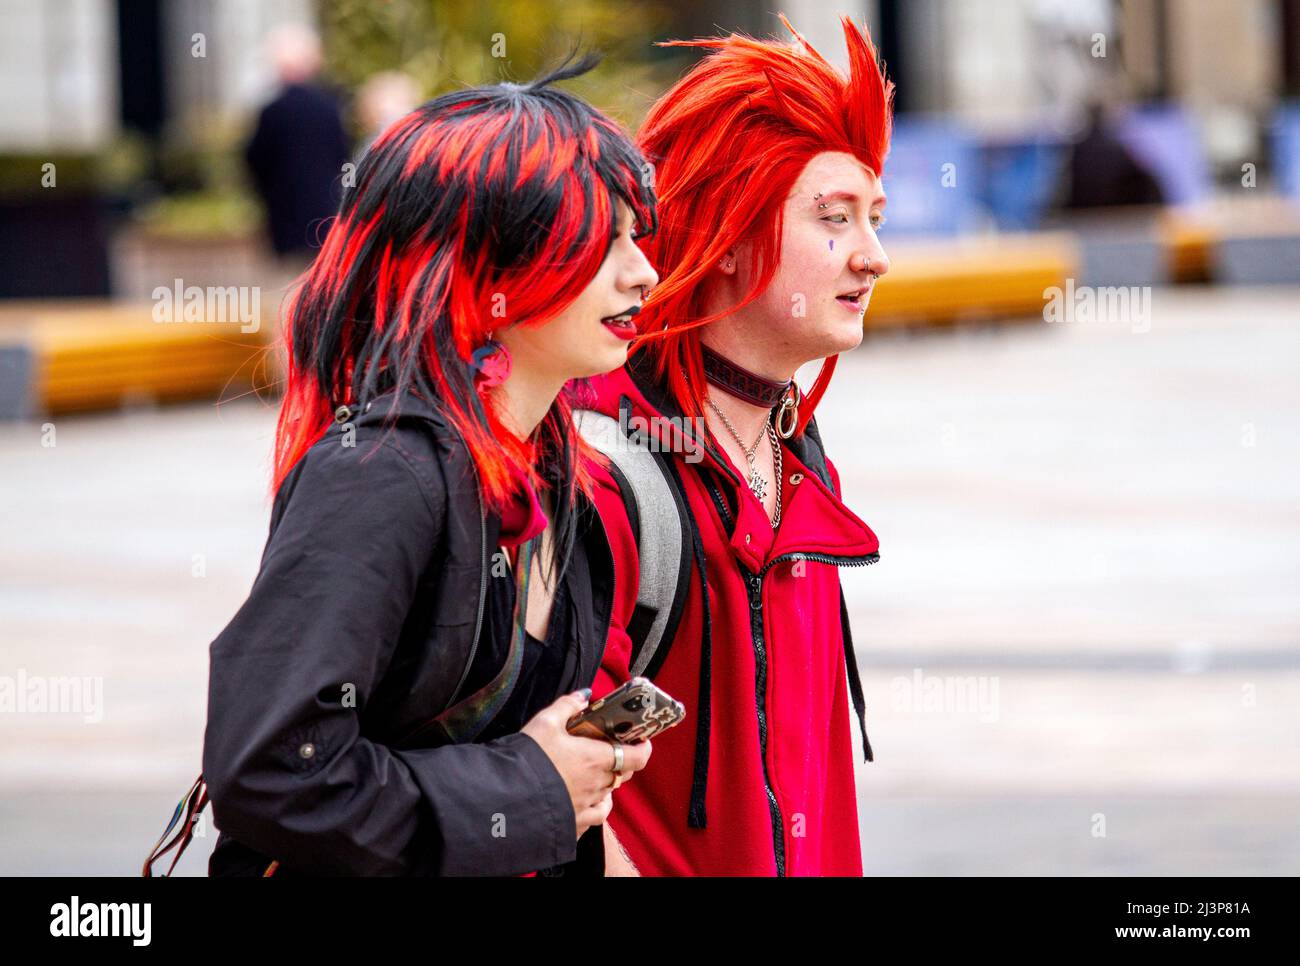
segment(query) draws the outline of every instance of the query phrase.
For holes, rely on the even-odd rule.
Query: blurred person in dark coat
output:
[[[1088,121],[1083,137],[1071,147],[1062,208],[1081,209],[1128,205],[1158,205],[1164,202],[1163,192],[1155,176],[1129,149],[1108,124],[1104,105],[1093,103],[1088,106]]]
[[[323,63],[318,35],[303,25],[293,24],[274,29],[268,37],[268,49],[283,89],[262,111],[244,154],[257,191],[266,207],[271,244],[277,254],[304,267],[317,248],[327,226],[321,224],[337,211],[343,164],[349,160],[349,147],[337,97],[314,81]]]

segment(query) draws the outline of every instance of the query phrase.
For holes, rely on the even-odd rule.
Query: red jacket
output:
[[[867,757],[871,759],[855,666],[846,674],[846,649],[838,565],[863,565],[878,560],[878,540],[869,527],[840,502],[838,474],[827,463],[834,493],[796,454],[811,458],[806,440],[790,440],[783,445],[782,520],[775,536],[764,510],[714,442],[687,460],[677,425],[650,418],[678,412],[635,363],[595,381],[597,410],[618,420],[620,398],[625,396],[665,447],[670,445],[697,529],[696,559],[705,561],[703,582],[693,573],[681,621],[655,683],[687,706],[687,721],[655,738],[650,766],[618,791],[610,824],[643,875],[862,875],[846,677],[851,680]],[[625,630],[635,604],[638,575],[636,540],[613,476],[601,469],[596,500],[615,558],[615,604],[607,647],[593,687],[599,696],[627,679],[632,645]]]

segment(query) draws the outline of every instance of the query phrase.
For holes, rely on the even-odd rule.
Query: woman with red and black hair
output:
[[[612,597],[610,548],[592,509],[585,448],[572,430],[571,409],[587,378],[624,364],[638,306],[658,278],[633,240],[656,227],[655,201],[638,152],[621,129],[582,100],[551,85],[590,69],[590,56],[528,84],[484,86],[439,96],[394,123],[369,147],[317,258],[286,309],[287,384],[277,427],[270,536],[249,599],[212,644],[204,776],[221,836],[209,864],[211,874],[525,874],[564,866],[603,875],[603,823],[612,806],[611,790],[647,763],[649,744],[623,747],[567,734],[565,721],[585,706],[604,644]]]

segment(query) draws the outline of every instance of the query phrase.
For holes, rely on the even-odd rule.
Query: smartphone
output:
[[[571,734],[632,744],[650,738],[681,722],[685,716],[684,704],[674,699],[645,677],[633,677],[627,682],[595,701],[568,721],[567,729]]]

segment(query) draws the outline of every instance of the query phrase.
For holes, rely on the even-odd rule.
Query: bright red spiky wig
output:
[[[821,151],[848,152],[880,177],[890,141],[894,84],[886,79],[868,32],[860,32],[848,16],[841,18],[851,67],[847,77],[823,58],[781,15],[796,42],[764,41],[740,35],[660,43],[664,46],[698,46],[712,50],[653,105],[636,139],[643,154],[653,162],[660,230],[641,245],[662,278],[637,320],[642,334],[636,349],[650,354],[679,407],[689,416],[703,413],[705,384],[700,343],[701,327],[751,302],[770,284],[779,263],[783,205],[806,164]],[[757,262],[754,288],[727,312],[704,315],[703,288],[717,262],[736,242],[752,240]],[[796,433],[802,433],[830,379],[837,357],[829,357],[800,407]]]

